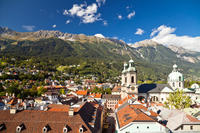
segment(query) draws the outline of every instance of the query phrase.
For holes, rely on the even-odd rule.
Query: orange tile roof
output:
[[[186,115],[186,116],[189,120],[191,122],[200,122],[200,120],[197,119],[187,114]]]
[[[155,120],[151,118],[151,117],[147,115],[139,109],[138,108],[134,108],[128,105],[118,111],[117,114],[118,121],[119,125],[120,128],[132,122],[142,121],[151,122],[155,122]],[[141,108],[140,106],[139,108]]]
[[[102,94],[98,93],[94,94],[96,93],[93,93],[89,95],[95,98],[101,98]]]
[[[123,99],[118,101],[119,102],[115,105],[115,109],[119,107],[121,105],[128,101],[130,99],[132,99],[132,97],[135,97],[134,94],[130,96],[131,95],[129,95]]]
[[[80,90],[76,91],[76,94],[79,95],[87,95],[87,90]]]
[[[70,108],[70,106],[68,105],[63,105],[55,104],[51,104],[47,107],[49,107],[48,111],[62,112],[68,112]],[[80,107],[76,108],[72,108],[74,109],[74,112],[78,112],[79,110],[82,106]]]
[[[112,90],[112,92],[120,92],[121,90],[121,86],[115,86]]]

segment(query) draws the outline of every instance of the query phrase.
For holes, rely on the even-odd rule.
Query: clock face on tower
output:
[[[135,90],[135,87],[131,87],[131,90]]]

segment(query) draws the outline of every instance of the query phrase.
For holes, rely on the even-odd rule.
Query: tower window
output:
[[[127,83],[127,77],[125,77],[125,83]]]
[[[173,87],[175,87],[175,83],[173,81]]]
[[[179,87],[181,87],[181,83],[179,81]]]
[[[131,77],[131,82],[134,83],[134,76]]]
[[[181,76],[179,76],[179,81],[181,81]]]

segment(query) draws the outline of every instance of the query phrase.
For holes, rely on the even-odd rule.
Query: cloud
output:
[[[64,10],[63,15],[68,15],[70,13],[66,10]]]
[[[102,3],[105,4],[106,0],[96,0],[97,3],[99,7],[100,7]]]
[[[134,11],[130,13],[129,13],[127,17],[129,18],[127,19],[131,19],[134,15],[135,17],[135,11]]]
[[[175,32],[176,28],[169,27],[169,26],[162,25],[157,28],[158,29],[153,29],[153,30],[150,36],[152,37],[152,40],[164,45],[168,46],[169,45],[173,45],[194,51],[199,51],[200,53],[200,36],[198,37],[193,37],[185,35],[183,36],[177,36],[176,34],[172,34]]]
[[[56,25],[55,24],[51,27],[56,28]]]
[[[118,19],[122,19],[122,15],[118,15]]]
[[[105,38],[106,37],[101,34],[95,34],[94,36],[101,38]]]
[[[36,26],[30,25],[22,25],[22,29],[23,28],[28,31],[33,31],[35,27]]]
[[[96,12],[98,11],[98,7],[96,3],[90,4],[92,5],[87,6],[86,2],[85,4],[79,4],[81,5],[75,4],[74,4],[72,8],[68,10],[64,10],[63,15],[77,16],[78,17],[81,19],[82,23],[92,23],[96,21],[101,20],[100,18],[101,14]]]
[[[107,26],[108,24],[106,20],[104,20],[103,23],[104,26]]]
[[[72,21],[68,20],[67,19],[66,24],[68,24]]]
[[[144,32],[145,31],[140,28],[137,28],[137,31],[134,33],[137,35],[142,35]]]
[[[160,36],[164,36],[174,32],[176,29],[174,28],[168,27],[164,25],[162,25],[156,29],[153,29],[151,35],[150,34],[151,37],[155,35],[157,32],[159,35]]]

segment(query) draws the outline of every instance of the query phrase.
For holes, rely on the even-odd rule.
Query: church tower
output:
[[[121,95],[122,93],[122,98],[126,97],[129,94],[133,94],[137,96],[138,92],[137,79],[137,73],[136,69],[134,65],[134,61],[131,59],[128,64],[124,63],[124,68],[122,72],[122,88],[121,88],[122,90]]]
[[[168,83],[173,89],[174,90],[179,89],[183,89],[184,87],[184,79],[183,74],[178,71],[178,67],[175,63],[173,66],[173,69],[171,73],[169,74],[168,79]]]

